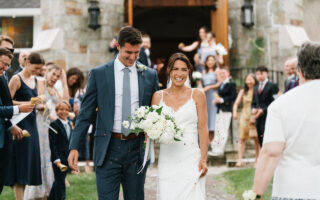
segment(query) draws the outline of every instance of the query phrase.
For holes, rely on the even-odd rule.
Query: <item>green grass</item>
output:
[[[242,195],[245,190],[249,190],[252,189],[254,177],[255,169],[251,168],[249,169],[245,169],[230,171],[226,172],[222,175],[227,181],[227,189],[226,187],[227,192],[234,195],[238,200],[243,200]],[[265,194],[263,200],[267,200],[271,199],[272,183],[270,183]]]
[[[68,174],[67,178],[70,184],[70,187],[67,187],[66,192],[66,199],[69,200],[97,200],[96,180],[95,175],[94,173],[83,173],[78,175],[74,175]],[[9,187],[5,187],[0,197],[0,200],[15,200],[13,190]]]

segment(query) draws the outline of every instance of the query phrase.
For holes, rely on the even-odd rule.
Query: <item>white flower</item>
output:
[[[137,125],[135,122],[131,122],[130,129],[132,130],[136,129]]]
[[[164,121],[159,121],[153,125],[153,129],[157,130],[161,132],[164,130],[165,126],[163,122]]]
[[[149,112],[146,117],[146,119],[151,120],[153,122],[154,122],[158,121],[160,117],[158,113],[154,111],[153,112]]]
[[[161,134],[161,132],[155,129],[151,129],[147,131],[147,134],[150,139],[155,140],[159,138]]]
[[[228,54],[228,53],[224,46],[220,43],[218,43],[214,48],[214,49],[217,53],[218,55],[222,55],[223,56]]]
[[[162,108],[162,112],[160,112],[164,115],[168,115],[169,117],[173,117],[174,113],[174,110],[171,108],[167,106],[165,106]]]
[[[147,130],[151,129],[152,125],[153,127],[153,122],[149,119],[145,119],[147,120],[142,120],[140,123],[139,128],[144,129],[142,130]]]
[[[246,191],[245,191],[242,196],[244,200],[255,200],[257,195],[254,191],[250,190]]]
[[[192,78],[195,80],[201,80],[202,78],[202,73],[197,71],[196,71],[192,73]]]
[[[166,128],[166,129],[161,135],[159,139],[159,142],[163,144],[169,144],[173,143],[174,139],[174,130],[170,129],[171,128]]]
[[[139,118],[144,118],[146,113],[145,108],[143,107],[138,108],[135,112],[135,115]]]
[[[145,65],[141,64],[137,64],[137,68],[142,71],[146,71],[147,69],[147,67]]]
[[[129,121],[123,121],[122,125],[123,125],[124,128],[128,129],[130,124]]]
[[[169,129],[174,129],[174,124],[171,120],[167,120],[166,123],[166,127],[171,128]]]

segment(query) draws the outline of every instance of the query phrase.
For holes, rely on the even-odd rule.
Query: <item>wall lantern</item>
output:
[[[254,24],[253,19],[253,7],[251,3],[250,4],[250,0],[245,0],[245,1],[244,5],[241,6],[242,16],[242,25],[247,28],[251,28]]]
[[[99,23],[99,18],[100,10],[97,4],[98,2],[94,0],[91,0],[90,2],[91,4],[89,8],[88,7],[89,17],[89,23],[88,27],[94,30],[98,29],[101,25]]]

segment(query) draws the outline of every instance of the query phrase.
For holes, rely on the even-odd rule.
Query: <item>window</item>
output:
[[[10,17],[0,17],[0,35],[7,35],[14,39],[15,44],[14,47],[17,48],[32,48],[33,44],[33,17],[18,17],[14,18]]]

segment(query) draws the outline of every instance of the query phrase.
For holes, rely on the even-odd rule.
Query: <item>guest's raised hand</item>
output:
[[[75,171],[78,172],[78,158],[79,154],[77,150],[74,149],[70,150],[70,151],[68,159],[68,163],[70,168]]]
[[[23,134],[22,129],[15,125],[15,126],[12,127],[10,131],[13,136],[14,139],[21,140],[23,138]]]
[[[18,106],[20,114],[22,112],[30,112],[34,109],[35,105],[31,103],[24,103],[26,104],[21,104]]]
[[[199,177],[201,177],[205,176],[208,170],[207,163],[207,161],[205,160],[200,160],[198,165],[199,169],[199,172],[202,171],[201,176]]]

